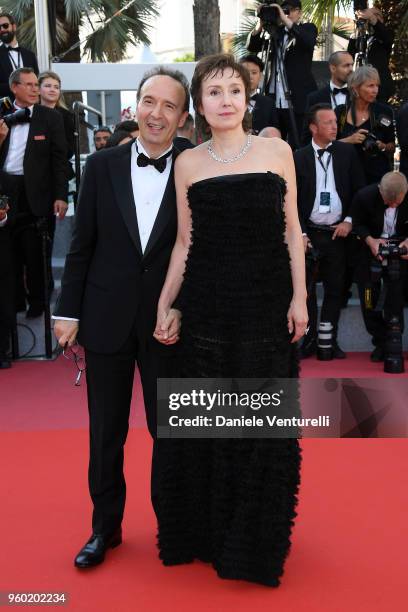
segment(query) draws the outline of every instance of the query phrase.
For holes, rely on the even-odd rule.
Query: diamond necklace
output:
[[[211,139],[207,145],[207,149],[209,154],[215,161],[220,162],[226,164],[232,163],[240,159],[246,154],[250,147],[252,143],[252,135],[248,134],[246,143],[238,153],[234,156],[230,158],[225,159],[218,156],[213,149],[213,140]]]

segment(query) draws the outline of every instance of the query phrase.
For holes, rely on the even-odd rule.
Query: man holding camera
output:
[[[28,49],[19,46],[17,41],[16,34],[17,27],[14,17],[7,13],[0,13],[0,39],[2,43],[0,47],[0,97],[14,97],[9,86],[9,78],[12,72],[18,68],[23,67],[32,67],[37,76],[39,72],[38,65],[36,57],[34,53]]]
[[[404,248],[408,250],[408,183],[405,176],[398,172],[390,172],[384,175],[379,185],[369,185],[358,191],[353,200],[352,207],[353,228],[366,246],[362,253],[361,261],[358,271],[358,280],[361,308],[367,331],[371,334],[375,348],[371,354],[371,361],[378,362],[384,360],[384,349],[388,324],[392,317],[397,317],[403,331],[404,284],[407,272],[407,263],[408,255],[404,252]],[[384,290],[381,292],[381,278],[384,282]],[[390,251],[389,244],[395,246]]]
[[[25,267],[29,307],[27,313],[29,319],[43,314],[45,303],[44,268],[41,233],[45,232],[53,214],[63,219],[67,208],[66,141],[62,117],[57,111],[38,104],[38,80],[33,68],[19,68],[10,75],[10,87],[15,97],[14,108],[0,120],[1,145],[0,150],[0,182],[3,191],[10,199],[10,207],[7,224],[11,229],[14,254]]]
[[[302,131],[307,95],[318,88],[311,72],[313,53],[317,37],[317,27],[311,23],[301,24],[302,10],[302,3],[298,0],[285,0],[282,5],[266,3],[260,7],[258,14],[260,17],[259,22],[249,37],[247,47],[249,51],[257,53],[267,50],[270,37],[276,42],[270,46],[270,54],[267,60],[271,64],[267,71],[269,76],[265,83],[265,94],[271,95],[274,99],[278,114],[280,131],[284,140],[288,139],[293,148],[299,140]],[[290,107],[284,81],[285,73],[293,107],[297,133],[293,135],[293,130],[291,126]]]

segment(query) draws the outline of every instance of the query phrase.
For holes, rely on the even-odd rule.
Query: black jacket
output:
[[[94,153],[88,158],[82,179],[71,246],[66,259],[61,292],[54,315],[80,319],[79,340],[87,349],[104,354],[113,353],[121,347],[130,333],[136,316],[143,316],[145,329],[150,338],[155,326],[158,302],[167,271],[177,232],[176,196],[173,173],[174,162],[154,226],[144,253],[141,248],[136,211],[131,180],[131,153],[132,141],[123,145]]]
[[[372,26],[373,38],[368,47],[367,54],[367,63],[373,65],[379,72],[381,84],[377,100],[385,102],[395,93],[395,85],[393,81],[389,67],[389,63],[394,37],[393,33],[381,22],[377,20],[376,26]],[[350,38],[347,51],[354,57],[356,52],[356,39]]]
[[[7,47],[3,43],[0,47],[0,97],[10,97],[14,100],[14,97],[9,87],[9,76],[15,69],[11,61]],[[39,72],[37,60],[35,54],[31,51],[25,48],[19,47],[23,66],[33,68],[38,77]]]
[[[400,161],[400,171],[404,173],[408,179],[408,102],[399,111],[396,124],[397,128],[398,141],[401,148]]]
[[[358,191],[353,199],[351,208],[353,223],[353,229],[363,241],[368,236],[375,238],[380,238],[383,231],[384,221],[384,213],[387,208],[380,193],[378,185],[373,184],[365,187]],[[405,197],[404,201],[398,206],[395,236],[404,238],[408,237],[408,197]]]
[[[332,145],[332,161],[336,188],[342,204],[342,220],[350,214],[351,202],[354,194],[365,185],[364,173],[353,145],[335,141]],[[299,218],[303,232],[307,233],[307,223],[312,212],[316,195],[316,175],[315,156],[312,144],[297,150],[294,154],[297,184],[297,197]]]
[[[36,104],[33,108],[24,159],[24,182],[28,203],[33,214],[37,216],[45,216],[51,214],[53,202],[58,199],[67,201],[67,163],[66,142],[62,116],[55,110]],[[8,153],[11,129],[0,150],[0,167],[2,169]]]
[[[279,122],[277,112],[274,104],[272,98],[258,93],[251,97],[256,102],[252,112],[252,127],[254,134],[258,134],[264,127],[274,127],[279,128]]]
[[[317,29],[315,25],[311,23],[304,24],[294,24],[289,33],[289,41],[293,40],[293,44],[289,44],[284,60],[284,63],[287,75],[288,83],[292,96],[292,101],[295,113],[303,114],[305,109],[307,95],[312,91],[317,89],[316,83],[311,70],[312,65],[313,53],[317,37]],[[261,51],[263,46],[264,38],[263,32],[258,34],[250,35],[247,46],[248,50],[252,52],[257,53]],[[284,33],[284,28],[280,28],[279,36],[282,41]],[[269,91],[269,82],[266,85],[266,91]],[[273,51],[270,58],[273,59]]]

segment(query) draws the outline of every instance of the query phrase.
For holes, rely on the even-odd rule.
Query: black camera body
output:
[[[278,9],[270,4],[284,4],[284,2],[282,3],[278,0],[266,0],[259,8],[259,17],[263,23],[263,27],[267,30],[271,28],[276,28],[281,25],[280,20],[280,15]],[[287,15],[290,12],[288,7],[283,6],[282,9]]]
[[[408,251],[405,247],[399,247],[397,243],[390,242],[387,244],[380,244],[378,253],[381,257],[386,258],[399,258],[404,255],[406,255]]]
[[[353,4],[353,8],[354,12],[362,10],[366,10],[368,7],[368,1],[366,0],[354,0]]]
[[[376,121],[373,127],[373,131],[370,131],[361,145],[362,149],[365,153],[371,157],[377,156],[380,152],[380,149],[378,148],[377,141],[380,140],[376,134],[375,130],[382,127],[391,127],[392,121],[389,117],[385,115],[380,115]]]
[[[5,123],[9,129],[13,126],[17,124],[26,123],[30,121],[30,112],[28,108],[19,109],[11,113],[9,111],[14,107],[9,97],[4,97],[0,99],[0,117]]]

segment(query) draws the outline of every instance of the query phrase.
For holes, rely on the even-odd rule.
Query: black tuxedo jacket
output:
[[[404,173],[408,179],[408,102],[399,111],[396,124],[397,128],[398,141],[400,145],[401,149],[400,160],[400,171]]]
[[[14,97],[9,87],[9,76],[15,69],[12,63],[6,46],[2,44],[0,47],[0,97],[10,97],[14,100]],[[37,60],[35,54],[31,51],[25,48],[19,47],[23,66],[33,68],[38,77],[39,72]]]
[[[62,116],[55,110],[39,105],[34,105],[24,158],[24,182],[28,203],[33,214],[37,216],[45,216],[51,214],[53,202],[57,199],[67,201],[67,162],[66,141]],[[2,169],[8,153],[11,129],[0,150],[0,166]]]
[[[251,97],[256,101],[252,113],[252,128],[254,133],[257,134],[265,127],[274,127],[279,128],[279,122],[277,112],[274,104],[272,98],[258,93]]]
[[[384,221],[384,213],[387,207],[384,203],[377,184],[372,184],[363,188],[354,196],[351,207],[353,222],[353,229],[363,241],[368,236],[375,238],[380,238],[383,231]],[[404,238],[408,237],[408,196],[404,200],[397,208],[397,218],[395,235]]]
[[[332,145],[332,161],[336,188],[342,204],[342,220],[350,214],[351,202],[354,194],[365,185],[364,172],[353,145],[336,141]],[[307,223],[313,209],[316,195],[316,175],[315,156],[312,144],[297,150],[294,154],[297,184],[297,197],[299,218],[303,232],[307,233]]]
[[[177,231],[176,195],[174,181],[174,160],[178,152],[174,150],[172,167],[162,201],[146,249],[142,252],[131,179],[131,153],[132,141],[121,146],[96,152],[88,158],[82,179],[71,246],[66,262],[62,282],[62,289],[54,315],[80,319],[79,340],[88,350],[104,354],[114,353],[123,345],[129,335],[137,317],[143,317],[147,338],[151,338],[156,322],[158,300],[164,283]]]
[[[311,70],[314,49],[317,37],[317,29],[315,25],[311,23],[294,24],[289,33],[289,41],[293,41],[288,47],[284,59],[284,63],[287,75],[288,83],[292,96],[292,101],[295,113],[303,114],[306,104],[307,95],[312,91],[317,89],[316,83]],[[247,47],[249,51],[257,53],[261,51],[263,46],[263,32],[249,36]],[[284,32],[284,28],[280,28],[279,36],[282,39]],[[269,82],[266,85],[266,91],[269,91]],[[273,54],[271,54],[271,60],[273,60]]]

